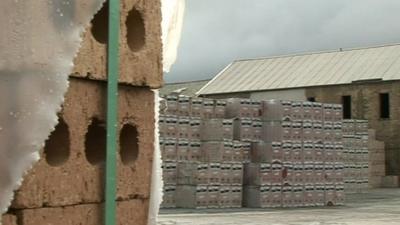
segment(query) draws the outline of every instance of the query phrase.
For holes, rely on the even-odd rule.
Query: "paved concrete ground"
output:
[[[400,189],[376,189],[367,194],[357,194],[347,196],[347,201],[346,206],[340,207],[318,208],[285,209],[273,210],[269,209],[265,210],[253,210],[249,209],[233,210],[218,210],[217,212],[208,210],[193,211],[187,210],[163,210],[159,218],[159,225],[400,225]]]

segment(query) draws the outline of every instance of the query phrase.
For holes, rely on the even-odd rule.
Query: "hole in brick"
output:
[[[101,9],[97,13],[94,17],[92,21],[92,26],[91,30],[92,34],[96,41],[97,41],[102,44],[106,44],[108,41],[108,34],[109,6],[109,1],[106,1]]]
[[[145,26],[144,21],[142,15],[139,11],[134,8],[129,12],[126,22],[127,32],[127,40],[129,48],[133,51],[137,51],[141,49],[145,44]]]
[[[65,163],[68,159],[70,155],[70,141],[69,130],[68,126],[63,119],[60,119],[58,124],[55,129],[51,134],[49,138],[45,144],[44,151],[47,163],[51,166],[60,166]]]
[[[135,162],[138,156],[139,151],[138,144],[138,134],[137,129],[136,127],[129,124],[127,124],[123,126],[123,127],[120,134],[120,153],[123,164],[128,165],[129,165]]]
[[[88,131],[85,138],[85,152],[87,160],[93,165],[97,165],[102,164],[105,162],[106,154],[106,131],[104,122],[101,121],[95,118],[92,121],[92,122],[88,128]]]

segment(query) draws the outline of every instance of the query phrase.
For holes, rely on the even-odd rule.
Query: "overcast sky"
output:
[[[186,11],[183,34],[177,62],[165,77],[167,82],[173,82],[197,80],[211,78],[235,59],[262,57],[313,51],[321,51],[334,49],[359,47],[392,43],[400,43],[400,0],[186,0]]]

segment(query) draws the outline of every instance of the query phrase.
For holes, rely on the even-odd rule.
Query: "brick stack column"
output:
[[[62,110],[59,115],[60,122],[47,141],[40,160],[25,177],[23,184],[17,192],[9,213],[3,217],[3,225],[17,224],[22,225],[51,224],[55,225],[70,224],[103,225],[104,201],[106,141],[106,61],[108,8],[106,4],[97,14],[83,36],[82,48],[76,58],[74,71],[70,78],[70,86]],[[119,78],[120,85],[118,94],[119,106],[118,112],[119,120],[118,126],[119,134],[117,192],[118,210],[118,224],[147,224],[154,144],[155,112],[155,96],[151,89],[161,87],[163,83],[162,73],[161,15],[161,6],[159,0],[122,0],[121,5],[120,65],[121,71]]]

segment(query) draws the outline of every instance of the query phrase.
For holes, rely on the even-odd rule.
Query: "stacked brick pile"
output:
[[[108,7],[104,6],[96,16],[85,34],[81,49],[76,59],[74,71],[70,78],[70,86],[59,118],[60,122],[47,141],[41,159],[26,176],[21,187],[16,193],[9,215],[3,216],[3,225],[11,225],[15,224],[24,225],[51,224],[55,225],[72,224],[98,225],[103,223],[104,216],[106,133],[105,123],[106,119],[106,63]],[[138,1],[134,0],[122,0],[121,5],[121,69],[119,94],[118,129],[119,135],[117,191],[117,224],[147,224],[154,144],[155,112],[155,96],[150,88],[159,88],[162,84],[160,25],[161,15],[160,1],[154,0]]]
[[[244,207],[290,207],[334,205],[340,205],[344,203],[343,163],[342,154],[343,149],[342,136],[342,107],[338,105],[304,102],[278,101],[273,100],[262,102],[260,118],[261,122],[260,129],[260,141],[252,144],[250,162],[245,165],[244,181]]]
[[[171,208],[179,207],[188,208],[230,208],[241,207],[242,203],[243,154],[245,148],[250,146],[243,142],[234,141],[234,121],[230,119],[224,119],[227,101],[195,98],[190,98],[186,96],[166,96],[168,108],[160,118],[160,143],[163,161],[164,196],[162,208]]]
[[[368,183],[369,171],[369,140],[368,121],[364,120],[343,120],[343,138],[344,148],[345,170],[345,187],[346,193],[355,193],[366,192],[369,187]]]
[[[383,186],[383,178],[384,178],[386,174],[385,159],[385,146],[384,142],[376,140],[375,130],[370,129],[369,132],[368,148],[369,156],[369,163],[368,161],[369,172],[368,183],[370,188],[379,188]]]
[[[244,184],[236,183],[239,192],[240,185],[244,186],[243,202],[245,207],[290,207],[305,206],[340,205],[344,203],[344,174],[342,134],[342,109],[340,105],[305,102],[277,101],[256,101],[245,99],[212,100],[208,99],[192,99],[182,96],[167,96],[168,108],[167,113],[162,118],[163,127],[161,131],[163,150],[163,158],[168,160],[164,165],[164,179],[168,184],[165,191],[164,207],[217,207],[215,202],[199,199],[207,199],[208,187],[193,184],[208,183],[216,194],[216,187],[220,188],[220,207],[225,207],[223,199],[229,199],[228,191],[221,184],[227,181],[224,171],[230,171],[224,162],[231,160],[230,153],[233,145],[233,161],[239,162],[235,155],[243,155],[244,171]],[[198,197],[196,204],[177,204],[177,195],[188,203],[186,195]],[[182,153],[181,146],[189,146],[188,155]],[[189,134],[185,128],[184,124],[191,124]],[[220,179],[211,176],[219,171]],[[184,141],[178,141],[179,137],[183,137]],[[194,165],[192,161],[201,161]],[[184,140],[190,136],[190,141]],[[220,119],[210,119],[216,117]]]

